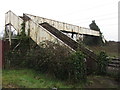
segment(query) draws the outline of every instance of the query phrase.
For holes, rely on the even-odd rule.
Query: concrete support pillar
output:
[[[82,33],[81,38],[82,42],[84,39],[84,35]]]
[[[11,46],[11,25],[9,25],[9,40]]]

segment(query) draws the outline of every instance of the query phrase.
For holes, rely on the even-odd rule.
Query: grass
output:
[[[3,79],[2,77],[3,83],[3,88],[20,88],[18,87],[25,88],[51,88],[55,87],[60,88],[71,88],[75,86],[72,85],[68,85],[66,82],[58,80],[50,76],[43,74],[36,74],[38,73],[33,70],[27,69],[23,69],[25,70],[3,70]]]
[[[53,77],[46,74],[42,74],[30,69],[22,69],[18,70],[3,70],[2,75],[3,75],[2,80],[3,80],[2,82],[3,88],[54,88],[52,87],[61,88],[117,88],[118,86],[114,79],[107,76],[95,76],[97,75],[88,76],[88,78],[87,83],[82,84],[84,83],[73,84],[67,83],[68,82],[58,80]]]
[[[117,48],[120,46],[120,42],[118,43],[119,42],[109,41],[108,43],[102,46],[87,46],[88,48],[92,50],[97,54],[101,52],[101,51],[105,51],[106,52],[108,56],[115,57],[117,57],[117,59],[120,55],[120,53],[117,52],[120,51],[120,48]]]

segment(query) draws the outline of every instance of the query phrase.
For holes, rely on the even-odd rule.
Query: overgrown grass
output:
[[[52,87],[61,88],[72,88],[76,86],[77,85],[71,85],[66,82],[58,80],[53,77],[50,76],[46,74],[39,74],[41,73],[37,74],[39,73],[34,71],[35,70],[27,69],[20,70],[22,69],[18,70],[3,70],[3,79],[2,77],[3,83],[3,88],[54,88]],[[77,86],[81,88],[82,85]]]
[[[116,46],[110,45],[112,46],[106,45],[104,46],[88,46],[88,48],[89,48],[95,52],[97,54],[98,54],[102,51],[105,51],[106,52],[108,56],[114,57],[118,57],[120,54],[118,52],[118,47]]]
[[[86,83],[83,83],[71,84],[67,82],[58,80],[53,77],[54,76],[48,76],[50,75],[46,74],[39,73],[33,70],[29,69],[20,69],[18,70],[3,70],[2,79],[3,88],[50,88],[50,90],[54,87],[59,88],[71,88],[71,90],[73,90],[73,88],[120,88],[118,83],[117,82],[116,83],[114,79],[107,76],[100,76],[92,75],[87,77],[88,79]]]

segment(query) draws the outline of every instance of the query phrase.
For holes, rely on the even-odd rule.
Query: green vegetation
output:
[[[6,88],[51,88],[55,87],[60,88],[58,87],[65,88],[69,88],[73,87],[72,85],[68,85],[64,82],[56,79],[52,77],[47,75],[48,74],[41,74],[39,73],[38,75],[38,72],[33,71],[35,70],[25,69],[21,70],[23,69],[19,69],[17,70],[3,70],[3,79],[2,77],[3,81],[3,87]]]
[[[87,46],[88,48],[92,50],[97,54],[98,54],[102,51],[105,51],[108,56],[113,57],[117,57],[117,59],[120,55],[120,53],[117,52],[120,51],[120,48],[117,48],[120,46],[120,42],[108,41],[107,43],[101,46],[97,45],[99,46]]]
[[[20,25],[22,26],[21,30],[21,34],[17,36],[18,40],[14,42],[13,42],[12,46],[13,46],[10,51],[6,53],[6,58],[5,56],[6,62],[6,68],[31,68],[35,70],[44,73],[48,73],[46,74],[52,75],[56,78],[61,80],[65,80],[70,82],[70,83],[74,82],[75,83],[82,82],[86,80],[86,70],[85,63],[84,59],[85,57],[83,53],[79,51],[73,53],[66,47],[59,44],[48,41],[46,41],[42,43],[38,46],[33,42],[31,43],[32,40],[27,36],[26,37],[25,30],[25,24],[24,22]],[[17,44],[18,43],[20,44]]]
[[[108,65],[109,59],[106,57],[108,57],[105,52],[100,52],[99,56],[98,54],[97,67],[97,73],[101,75],[103,75],[107,74],[107,70],[106,69]]]
[[[38,46],[35,42],[31,42],[33,41],[27,36],[26,37],[25,30],[25,24],[24,22],[22,23],[21,34],[17,36],[18,40],[14,41],[12,44],[11,50],[10,51],[6,53],[5,59],[6,59],[5,63],[5,67],[8,68],[31,68],[35,70],[44,73],[48,73],[46,74],[52,75],[56,78],[62,80],[67,80],[71,83],[72,82],[82,82],[86,80],[86,69],[84,59],[85,58],[83,54],[80,51],[73,53],[66,47],[59,44],[48,41],[46,41],[42,43]]]
[[[112,78],[112,80],[107,80],[111,78],[104,80],[104,78],[100,76],[100,78],[94,78],[97,76],[92,76],[93,79],[91,81],[91,76],[87,76],[86,73],[87,73],[85,63],[84,61],[85,55],[83,54],[79,51],[76,52],[71,54],[71,52],[66,48],[54,43],[50,42],[47,41],[46,44],[42,44],[41,46],[43,47],[36,46],[36,44],[28,45],[33,48],[31,48],[26,50],[28,52],[20,52],[20,46],[18,47],[13,51],[13,50],[9,52],[6,55],[6,67],[7,69],[3,71],[3,87],[16,88],[40,88],[50,88],[54,87],[61,88],[73,88],[96,87],[97,89],[97,85],[99,87],[117,87],[117,83],[116,85],[112,83],[112,81],[115,82]],[[105,65],[107,64],[102,61],[107,59],[105,58],[107,57],[105,53],[101,53],[99,56],[99,58],[100,62],[98,63],[100,67],[99,66],[100,70],[104,69],[106,67],[103,67],[104,63]],[[28,69],[19,69],[21,68],[30,68]],[[101,71],[101,73],[104,73],[104,71]],[[101,78],[103,78],[102,82],[101,79]],[[32,69],[32,70],[30,69],[31,67]],[[9,68],[9,70],[7,70],[8,69]]]
[[[11,70],[10,69],[8,70],[4,69],[2,72],[2,77],[3,83],[2,81],[3,88],[54,88],[52,87],[61,88],[71,88],[71,90],[74,90],[74,88],[118,88],[118,83],[113,80],[115,79],[105,76],[88,76],[87,78],[87,82],[82,84],[80,83],[75,84],[71,84],[66,81],[62,81],[55,78],[54,77],[47,74],[45,74],[39,73],[32,69],[21,69],[13,70],[15,69]]]
[[[9,51],[6,55],[6,68],[23,68],[23,67],[27,68],[31,68],[35,70],[40,72],[45,73],[52,75],[56,78],[62,80],[66,80],[72,83],[73,81],[74,83],[81,82],[85,82],[86,80],[86,73],[87,75],[86,68],[84,58],[85,58],[84,54],[83,54],[79,51],[75,52],[71,54],[71,52],[65,47],[58,44],[57,44],[47,41],[46,44],[42,44],[41,47],[35,47],[34,49],[32,48],[31,50],[25,50],[27,49],[28,48],[23,48],[25,49],[23,50],[27,52],[20,51],[21,49],[19,45],[19,48],[13,51],[14,50]]]
[[[119,83],[120,81],[120,70],[119,71],[116,79]]]
[[[72,52],[66,47],[59,44],[54,43],[49,41],[46,41],[40,44],[39,46],[35,43],[27,36],[25,34],[25,25],[23,22],[22,27],[23,25],[21,34],[17,36],[18,38],[18,40],[13,42],[12,45],[11,49],[10,51],[6,53],[5,60],[5,70],[3,70],[3,87],[13,87],[17,88],[21,87],[30,88],[54,88],[52,87],[61,88],[65,88],[88,87],[96,83],[97,82],[93,80],[89,81],[89,75],[87,79],[87,74],[85,58],[86,58],[84,54],[81,52],[80,51]],[[106,53],[102,52],[98,55],[98,61],[97,66],[98,66],[97,70],[99,75],[105,75],[106,73],[106,67],[108,63],[108,61]],[[101,85],[101,86],[104,85],[104,80]],[[22,69],[24,68],[29,68],[27,69]],[[113,85],[113,87],[117,87],[115,86]],[[9,71],[8,69],[9,67]]]
[[[20,34],[23,38],[24,37],[26,36],[25,31],[25,21],[23,21],[23,23],[21,25],[21,32]]]
[[[74,53],[69,57],[71,58],[69,58],[72,63],[71,62],[71,66],[70,75],[69,73],[70,79],[75,79],[73,80],[77,82],[83,81],[82,82],[84,81],[85,82],[87,78],[86,74],[87,76],[87,72],[85,62],[85,55],[83,54],[79,51],[78,51]],[[72,78],[72,77],[73,77],[74,78]]]

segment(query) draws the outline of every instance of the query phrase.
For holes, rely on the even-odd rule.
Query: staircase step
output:
[[[120,61],[116,61],[118,60],[114,61],[110,61],[109,63],[114,64],[120,64]]]
[[[120,67],[120,65],[118,64],[110,64],[107,66],[116,67]]]

